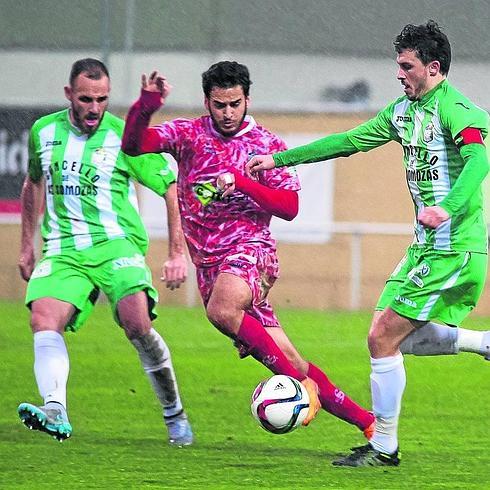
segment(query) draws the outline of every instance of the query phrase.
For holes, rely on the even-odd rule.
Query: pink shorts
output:
[[[279,322],[267,298],[268,292],[279,275],[279,267],[275,250],[264,248],[262,244],[252,245],[248,244],[235,247],[223,261],[215,266],[201,267],[196,270],[198,287],[205,306],[208,302],[218,274],[223,273],[229,273],[241,278],[247,283],[252,293],[252,303],[247,312],[265,326],[279,327]]]

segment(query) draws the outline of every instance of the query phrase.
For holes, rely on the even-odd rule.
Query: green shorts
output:
[[[482,293],[487,273],[487,254],[468,252],[447,252],[411,246],[388,280],[376,306],[375,310],[384,310],[387,306],[402,316],[415,320],[426,321],[438,319],[450,325],[458,326],[476,305]]]
[[[63,254],[43,257],[36,266],[28,283],[25,303],[29,306],[35,300],[46,297],[52,297],[74,305],[77,312],[64,329],[77,331],[89,315],[101,289],[110,302],[114,318],[119,323],[117,312],[117,304],[122,298],[140,291],[146,291],[148,298],[150,319],[156,318],[155,305],[158,300],[158,294],[151,282],[151,273],[140,250],[131,242],[125,239],[117,239],[108,241],[80,251],[63,252]]]

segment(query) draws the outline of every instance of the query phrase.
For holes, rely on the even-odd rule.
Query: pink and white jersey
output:
[[[161,151],[169,153],[178,161],[178,195],[182,224],[192,260],[196,266],[213,265],[220,262],[238,245],[252,243],[275,249],[275,241],[271,236],[269,228],[271,214],[265,211],[250,197],[238,191],[225,200],[220,200],[216,185],[217,176],[231,168],[235,168],[244,174],[245,163],[255,154],[271,154],[286,149],[286,145],[281,139],[257,124],[252,116],[246,116],[241,130],[233,137],[225,137],[215,130],[210,116],[203,116],[194,120],[178,119],[155,126],[151,128],[158,132],[161,139]],[[300,185],[295,170],[291,168],[277,168],[259,175],[259,182],[269,187],[299,191]]]

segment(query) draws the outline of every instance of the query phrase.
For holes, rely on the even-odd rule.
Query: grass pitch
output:
[[[33,375],[32,337],[28,325],[28,312],[22,305],[2,303],[0,307],[0,487],[25,489],[70,488],[281,489],[314,489],[318,488],[355,489],[490,488],[490,457],[488,431],[490,364],[471,354],[433,358],[406,357],[407,383],[400,426],[402,465],[398,468],[343,469],[331,466],[332,459],[352,446],[365,443],[358,430],[323,411],[310,426],[286,435],[271,435],[260,429],[250,414],[249,403],[252,390],[259,381],[270,374],[250,357],[240,362],[230,342],[207,323],[201,309],[170,308],[160,307],[160,318],[154,323],[170,345],[183,399],[195,432],[195,446],[179,449],[168,446],[159,408],[133,348],[113,322],[108,308],[100,304],[80,333],[66,335],[71,364],[68,397],[70,420],[74,429],[72,438],[61,444],[43,433],[28,431],[17,418],[16,407],[21,401],[40,402]],[[290,337],[305,356],[324,368],[334,382],[366,407],[370,404],[368,354],[365,341],[371,315],[301,311],[279,311],[279,315]],[[474,318],[465,325],[478,329],[488,328],[490,321]]]

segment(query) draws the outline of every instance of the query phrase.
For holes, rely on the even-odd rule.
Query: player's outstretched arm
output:
[[[175,183],[170,185],[164,197],[166,203],[168,227],[169,245],[169,251],[168,258],[164,263],[162,269],[162,275],[161,279],[166,283],[166,287],[172,290],[179,288],[182,283],[186,280],[188,272],[187,261],[185,254],[185,241],[180,219],[180,214],[178,208],[176,185]]]
[[[262,170],[268,170],[275,167],[292,166],[308,163],[313,163],[340,157],[347,157],[361,150],[350,140],[359,133],[361,137],[372,136],[372,139],[364,147],[363,152],[386,143],[391,140],[388,136],[384,137],[378,136],[376,132],[368,127],[368,132],[364,124],[348,132],[336,133],[304,145],[275,153],[272,155],[255,155],[246,165],[246,172],[248,176],[252,177],[258,172]]]
[[[31,180],[30,176],[27,176],[24,182],[21,194],[21,203],[22,207],[21,218],[21,249],[18,264],[21,276],[26,281],[30,280],[35,264],[34,239],[38,222],[38,218],[44,191],[44,181],[35,182]]]

